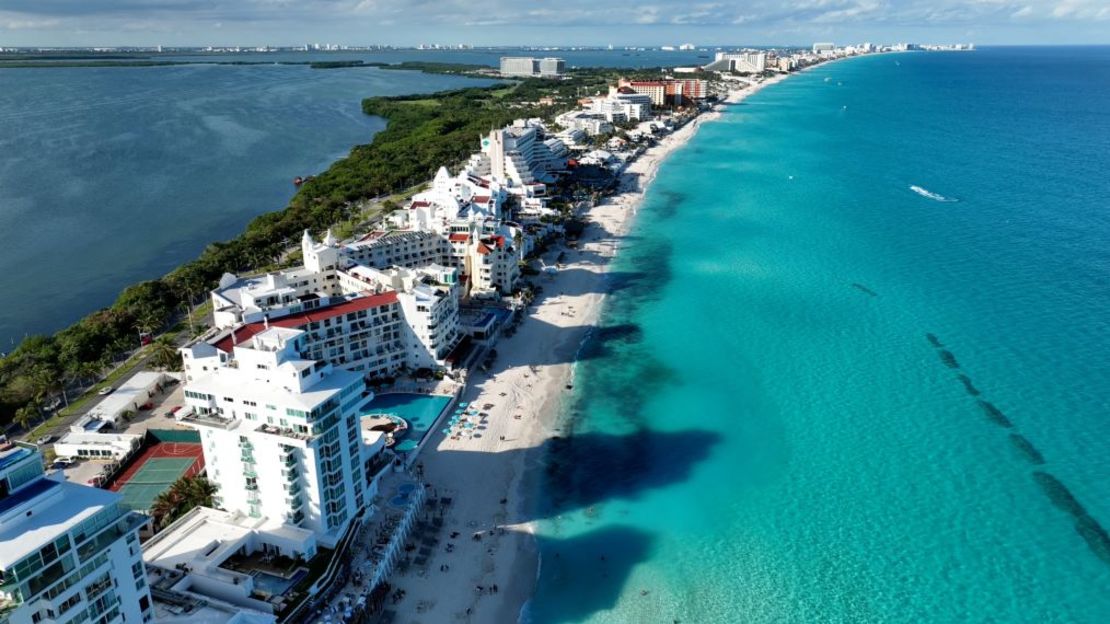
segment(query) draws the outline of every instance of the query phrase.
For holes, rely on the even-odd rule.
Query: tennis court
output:
[[[135,511],[148,511],[157,496],[170,488],[173,483],[183,476],[191,476],[200,473],[204,466],[202,445],[193,441],[160,441],[148,447],[114,480],[109,489],[117,491],[123,496],[122,505]],[[168,436],[160,435],[154,440],[166,440]]]
[[[192,458],[149,458],[132,477],[121,486],[120,492],[123,496],[122,503],[125,507],[135,510],[145,510],[149,509],[155,498],[189,470],[196,461]]]

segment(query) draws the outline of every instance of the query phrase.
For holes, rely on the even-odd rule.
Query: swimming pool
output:
[[[393,393],[376,396],[369,402],[361,407],[361,414],[382,413],[392,414],[403,418],[409,423],[410,433],[393,448],[397,452],[409,452],[416,449],[432,427],[436,420],[451,401],[451,397],[446,396],[403,393]]]
[[[390,499],[390,503],[395,507],[402,508],[407,507],[416,488],[416,484],[411,483],[407,483],[400,486],[397,491],[397,494]]]
[[[304,568],[300,568],[288,579],[268,573],[259,571],[253,572],[254,584],[256,590],[265,592],[273,596],[284,595],[288,590],[305,577],[308,571]]]
[[[0,468],[3,468],[9,465],[11,465],[31,455],[32,451],[23,447],[16,447],[16,448],[0,457]]]

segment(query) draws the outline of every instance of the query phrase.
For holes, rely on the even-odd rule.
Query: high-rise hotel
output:
[[[312,531],[323,546],[334,547],[359,509],[369,502],[357,407],[366,400],[362,374],[334,368],[331,363],[301,358],[306,338],[303,330],[270,326],[225,353],[204,342],[183,349],[187,379],[185,398],[191,413],[181,421],[200,431],[208,479],[219,487],[216,507],[262,520],[266,527],[295,526]]]
[[[120,494],[45,476],[42,456],[35,446],[0,442],[0,624],[35,624],[53,622],[64,624],[114,624],[147,622],[154,617],[137,533],[147,518],[119,507]]]

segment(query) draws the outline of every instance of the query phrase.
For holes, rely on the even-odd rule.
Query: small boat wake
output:
[[[910,190],[922,196],[932,200],[944,203],[954,203],[959,201],[958,199],[949,197],[936,193],[930,191],[920,186],[914,185],[910,185]]]

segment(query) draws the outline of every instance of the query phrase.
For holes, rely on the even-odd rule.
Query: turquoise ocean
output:
[[[538,623],[1110,622],[1110,434],[1110,48],[995,48],[966,53],[911,53],[851,59],[808,70],[733,107],[664,163],[613,269],[606,312],[577,363],[574,396],[565,407],[563,438],[553,443],[541,483],[538,536],[542,561],[537,590],[524,619]]]

